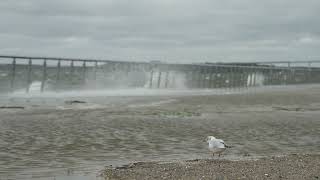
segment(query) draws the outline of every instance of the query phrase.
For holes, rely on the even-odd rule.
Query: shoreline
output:
[[[117,178],[113,176],[105,176],[115,179],[162,179],[162,175],[169,179],[199,179],[203,176],[194,176],[202,173],[204,178],[211,179],[214,174],[216,179],[225,176],[229,179],[239,179],[244,175],[231,176],[234,170],[243,168],[240,162],[251,162],[246,159],[268,157],[287,154],[319,154],[320,144],[320,93],[319,88],[305,88],[286,91],[270,91],[262,92],[256,91],[251,94],[206,95],[200,96],[121,97],[87,98],[62,99],[54,101],[31,100],[22,104],[18,100],[6,105],[23,106],[27,105],[25,109],[0,109],[0,148],[7,149],[1,153],[0,176],[15,179],[27,179],[22,177],[45,177],[53,179],[77,179],[90,180],[84,174],[91,173],[94,177],[109,164],[120,165],[137,161],[169,161],[162,168],[175,168],[179,170],[178,174],[172,177],[159,170],[160,166],[144,163],[154,167],[136,178],[134,174],[125,174],[130,170],[137,170],[139,163],[130,169],[122,169],[124,175]],[[225,159],[213,160],[199,160],[197,166],[193,165],[187,159],[210,159],[205,138],[209,135],[213,135],[224,140],[233,147],[223,154]],[[218,169],[214,165],[218,161],[226,170],[225,174],[216,174]],[[179,169],[182,162],[191,164],[195,170],[189,169],[187,171]],[[257,174],[251,174],[251,179],[263,179],[264,177],[255,178]],[[88,103],[64,103],[70,100]],[[226,168],[226,164],[231,160],[232,167]],[[270,167],[270,162],[258,165]],[[245,161],[237,161],[239,157],[244,157]],[[309,179],[315,179],[307,174],[303,174]],[[211,166],[217,171],[210,172]],[[195,169],[201,164],[203,169]],[[290,179],[300,179],[296,178],[290,176]],[[176,174],[170,170],[168,173]],[[262,170],[258,172],[264,174]]]
[[[289,154],[291,155],[265,157],[257,159],[236,160],[214,159],[199,159],[174,162],[138,162],[119,167],[109,167],[104,170],[101,175],[105,180],[120,179],[197,179],[215,179],[219,180],[236,179],[288,179],[292,180],[311,179],[320,179],[320,154]]]

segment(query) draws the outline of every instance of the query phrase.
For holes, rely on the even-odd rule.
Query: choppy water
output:
[[[227,152],[224,158],[237,159],[249,154],[253,157],[292,153],[319,153],[320,145],[320,130],[319,111],[305,112],[293,112],[271,111],[267,109],[258,112],[250,111],[250,107],[240,108],[234,113],[220,113],[202,112],[190,102],[183,100],[178,96],[142,97],[117,97],[85,98],[77,97],[77,99],[86,100],[88,104],[70,105],[63,104],[63,99],[53,98],[52,103],[48,103],[39,97],[26,102],[18,98],[7,102],[12,104],[29,105],[27,104],[40,105],[21,110],[0,110],[0,179],[99,179],[95,176],[104,166],[125,164],[134,161],[167,160],[174,160],[200,158],[210,158],[206,148],[205,137],[211,135],[221,137],[234,147]]]

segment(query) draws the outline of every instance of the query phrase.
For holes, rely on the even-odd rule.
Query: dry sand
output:
[[[310,180],[315,179],[315,180],[320,178],[320,155],[288,155],[290,156],[264,158],[257,160],[243,160],[239,161],[221,160],[216,159],[212,160],[195,160],[171,163],[150,162],[142,163],[135,163],[127,166],[116,168],[109,167],[103,174],[106,180],[113,179],[135,179],[139,180],[144,179],[214,179],[218,180],[237,179],[270,179],[275,180],[280,179],[299,180],[306,179]]]

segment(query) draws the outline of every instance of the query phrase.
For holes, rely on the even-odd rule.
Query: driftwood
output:
[[[65,104],[70,104],[68,105],[76,104],[80,104],[87,103],[85,101],[73,100],[69,101],[65,101]]]
[[[23,109],[26,107],[20,106],[0,106],[0,109]]]
[[[302,111],[305,109],[298,107],[288,107],[290,108],[282,107],[271,107],[276,110],[287,111]]]

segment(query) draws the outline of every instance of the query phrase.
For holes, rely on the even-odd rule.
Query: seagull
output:
[[[231,147],[226,145],[222,139],[217,139],[213,136],[208,136],[207,139],[207,141],[209,145],[209,149],[212,153],[213,157],[215,155],[213,154],[218,154],[220,158],[222,152],[225,151],[226,148],[231,148]]]

